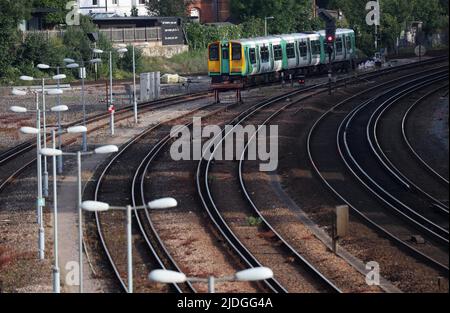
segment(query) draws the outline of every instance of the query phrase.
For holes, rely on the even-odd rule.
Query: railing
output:
[[[107,37],[110,41],[115,42],[137,42],[160,41],[162,40],[161,29],[160,27],[141,27],[139,28],[115,28],[99,29],[99,33],[101,33]],[[45,30],[43,31],[27,31],[23,33],[23,41],[29,34],[41,34],[44,38],[48,40],[51,38],[57,37],[61,38],[64,36],[65,30]]]

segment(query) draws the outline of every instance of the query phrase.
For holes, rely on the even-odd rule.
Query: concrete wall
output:
[[[163,46],[161,41],[157,41],[159,42],[149,42],[147,47],[143,48],[138,48],[143,51],[143,55],[145,56],[152,57],[163,57],[170,58],[173,56],[189,50],[189,47],[186,45],[165,45]],[[141,41],[136,43],[132,43],[137,46],[142,45]],[[113,45],[118,48],[119,46],[117,45]]]

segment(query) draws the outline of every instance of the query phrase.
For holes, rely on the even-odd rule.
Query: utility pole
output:
[[[325,40],[327,45],[326,50],[328,54],[328,70],[329,86],[328,90],[329,95],[331,95],[332,83],[332,75],[333,77],[332,68],[332,56],[334,49],[334,45],[336,34],[336,21],[334,17],[330,13],[323,9],[319,9],[319,13],[318,14],[321,19],[325,21],[326,25],[326,29]]]

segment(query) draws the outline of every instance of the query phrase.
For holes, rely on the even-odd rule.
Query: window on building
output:
[[[210,61],[218,61],[219,59],[219,48],[217,44],[213,44],[210,46],[209,53],[209,57]]]
[[[146,4],[146,0],[139,0],[139,4],[143,5]]]
[[[311,47],[313,56],[314,55],[320,55],[321,53],[321,45],[319,40],[313,40],[315,41],[311,41]]]
[[[265,47],[261,47],[260,52],[261,61],[264,63],[270,62],[269,61],[269,51],[268,47],[264,46]]]
[[[234,43],[233,45],[232,43],[232,60],[241,60],[242,56],[242,49],[240,44],[238,44]]]
[[[338,37],[336,40],[336,54],[339,55],[343,54],[343,41],[341,37]]]
[[[251,64],[255,64],[257,63],[256,60],[256,49],[254,48],[250,48],[249,51],[249,60]]]
[[[118,0],[112,0],[112,4],[114,5],[118,5]]]
[[[303,42],[299,42],[299,51],[300,57],[304,58],[305,57],[307,56],[307,43],[302,41]]]
[[[283,56],[282,53],[282,49],[281,45],[275,45],[274,47],[273,45],[274,56],[274,60],[277,61],[282,60]]]
[[[287,57],[288,59],[292,59],[295,58],[295,44],[293,43],[289,43],[286,45],[286,49]]]
[[[92,0],[92,5],[94,6],[98,5],[98,0]]]

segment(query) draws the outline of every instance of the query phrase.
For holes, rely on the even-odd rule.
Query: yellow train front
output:
[[[243,47],[239,42],[231,41],[216,41],[208,45],[208,73],[211,78],[213,84],[226,82],[241,81],[244,73],[245,75],[245,59]]]

